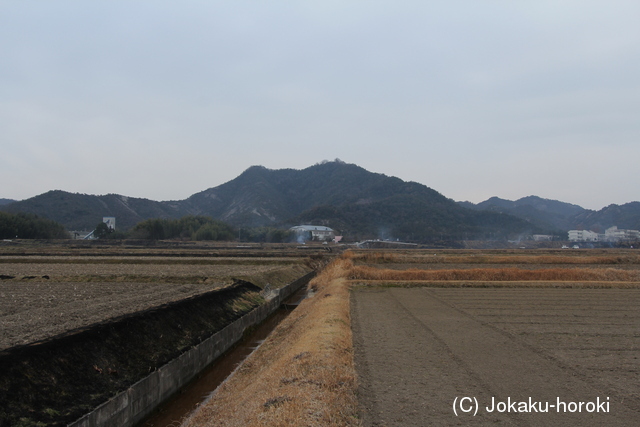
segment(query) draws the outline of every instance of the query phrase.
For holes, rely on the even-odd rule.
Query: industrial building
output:
[[[293,232],[297,235],[299,240],[304,241],[330,241],[335,239],[336,235],[334,230],[328,227],[323,226],[309,225],[301,225],[290,228],[289,231]]]

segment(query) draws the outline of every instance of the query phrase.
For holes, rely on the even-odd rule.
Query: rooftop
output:
[[[334,230],[328,227],[323,226],[311,225],[298,225],[300,226],[291,227],[291,230],[300,231],[330,231],[328,232],[334,231]]]

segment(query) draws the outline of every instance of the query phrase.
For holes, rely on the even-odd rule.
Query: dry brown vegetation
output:
[[[611,268],[601,269],[556,268],[535,270],[514,268],[489,268],[433,270],[411,269],[402,271],[389,269],[382,269],[364,266],[355,266],[350,269],[349,280],[413,280],[458,281],[462,280],[493,281],[624,281],[640,281],[640,271],[619,270]]]
[[[601,250],[596,252],[574,251],[531,251],[527,254],[505,251],[501,251],[493,253],[477,250],[463,251],[424,251],[409,252],[405,251],[389,252],[357,251],[348,251],[344,253],[344,257],[358,264],[462,264],[507,264],[540,265],[574,264],[581,265],[615,265],[640,264],[640,255],[627,251],[612,251]]]
[[[349,279],[365,285],[386,286],[433,286],[516,287],[640,287],[640,258],[634,251],[624,250],[570,251],[550,250],[520,252],[508,251],[462,251],[404,251],[390,252],[350,251],[345,253],[343,257],[354,264],[349,271]]]
[[[344,260],[336,260],[308,285],[316,292],[314,296],[305,300],[250,357],[234,375],[225,383],[218,390],[185,425],[189,426],[332,426],[359,425],[355,392],[356,387],[349,313],[349,290],[344,276],[351,263]]]
[[[500,253],[481,255],[478,251],[451,253],[446,256],[429,254],[422,252],[358,252],[348,251],[327,267],[310,285],[315,291],[315,296],[304,301],[226,383],[186,423],[186,427],[207,426],[243,426],[247,425],[268,426],[323,426],[360,425],[356,407],[356,385],[351,330],[349,286],[365,281],[368,286],[459,286],[463,282],[470,286],[501,287],[507,286],[530,287],[557,287],[559,283],[578,286],[586,282],[598,287],[637,287],[640,283],[640,270],[633,264],[640,264],[640,260],[635,254],[601,253],[594,255],[566,256],[560,254],[528,255]],[[479,268],[422,270],[416,269],[402,270],[384,269],[365,264],[399,264],[424,263],[428,257],[437,258],[443,264],[475,264]],[[540,264],[579,264],[573,268],[534,268]],[[534,267],[527,269],[495,266],[491,264],[524,264]],[[599,268],[603,264],[613,267]],[[634,267],[626,270],[622,265]]]

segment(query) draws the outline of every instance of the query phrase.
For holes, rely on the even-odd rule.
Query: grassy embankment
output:
[[[331,426],[358,425],[355,375],[349,313],[349,291],[345,277],[351,262],[339,259],[328,266],[309,284],[315,292],[315,297],[306,299],[290,316],[285,319],[268,339],[191,419],[187,422],[186,426],[247,426],[304,425]]]

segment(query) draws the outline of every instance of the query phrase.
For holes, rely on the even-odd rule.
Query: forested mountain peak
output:
[[[240,227],[274,226],[284,228],[302,223],[310,223],[329,226],[357,238],[396,238],[415,241],[429,241],[435,239],[450,239],[495,238],[534,233],[552,233],[572,228],[577,224],[606,224],[617,219],[622,222],[614,225],[631,228],[628,224],[636,224],[635,218],[640,218],[635,205],[611,206],[602,215],[568,203],[531,196],[512,201],[494,197],[476,205],[468,202],[457,203],[425,185],[369,171],[359,166],[337,160],[320,162],[304,169],[269,169],[263,166],[252,166],[230,181],[197,193],[184,200],[161,202],[112,194],[98,196],[53,190],[33,198],[1,206],[7,212],[28,212],[57,221],[71,230],[91,229],[106,216],[116,216],[118,228],[127,229],[147,218],[179,218],[186,215],[207,216]]]

